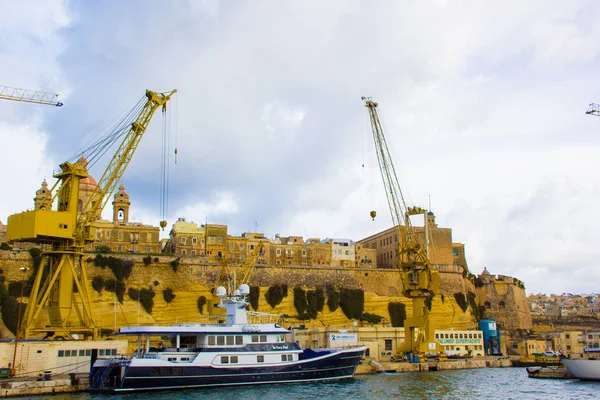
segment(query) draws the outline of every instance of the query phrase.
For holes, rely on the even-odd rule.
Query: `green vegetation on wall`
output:
[[[303,319],[306,309],[308,305],[306,294],[306,293],[302,288],[298,287],[294,288],[294,306],[298,314],[299,319]]]
[[[139,301],[147,313],[151,314],[154,303],[153,299],[155,295],[154,291],[150,288],[143,288],[139,289],[131,288],[128,290],[128,294],[131,299]]]
[[[103,289],[104,289],[105,283],[103,278],[99,276],[94,276],[94,278],[92,280],[92,285],[93,289],[97,291],[100,295]]]
[[[115,279],[111,279],[109,280],[105,280],[104,289],[109,292],[116,293],[116,296],[118,300],[123,305],[125,290],[125,285],[123,281],[118,281]]]
[[[259,305],[260,287],[256,286],[250,286],[249,301],[250,305],[254,311],[258,311]]]
[[[340,306],[342,310],[348,319],[359,319],[363,313],[364,309],[364,291],[360,289],[350,289],[340,288]]]
[[[202,295],[201,297],[200,295],[197,301],[197,306],[200,313],[201,314],[203,314],[204,306],[206,305],[207,301],[206,297]]]
[[[318,312],[322,312],[324,305],[325,301],[325,297],[324,292],[322,288],[316,288],[318,289],[308,291],[306,296],[307,298],[307,306],[306,311],[308,315],[312,319],[316,319]]]
[[[360,316],[359,320],[362,321],[367,322],[371,324],[379,324],[383,319],[384,318],[376,314],[364,313]]]
[[[327,285],[326,290],[328,299],[327,300],[327,304],[330,311],[333,312],[337,310],[339,306],[340,302],[340,295],[338,291],[331,285]]]
[[[476,301],[476,295],[472,292],[468,292],[466,296],[468,303],[472,309],[472,313],[475,318],[478,322],[484,319],[485,319],[485,307],[481,305],[478,305]]]
[[[268,304],[273,308],[280,304],[283,298],[287,297],[288,293],[288,286],[284,284],[276,284],[268,288],[265,294],[265,298]]]
[[[94,261],[94,265],[103,269],[107,267],[112,271],[115,277],[118,281],[122,281],[130,276],[133,269],[134,263],[133,261],[129,259],[123,260],[119,258],[111,256],[104,256],[100,254],[97,254],[93,261]]]
[[[150,256],[145,256],[143,259],[143,261],[144,265],[148,266],[149,265],[152,263],[152,257]]]
[[[176,259],[171,261],[170,264],[174,272],[177,272],[180,262],[180,258],[178,258]]]
[[[166,303],[171,303],[172,301],[176,296],[171,288],[168,288],[163,290],[163,297]]]
[[[392,302],[388,304],[388,311],[390,315],[391,321],[393,327],[404,327],[404,322],[406,318],[406,304],[399,302]]]
[[[459,292],[455,293],[454,292],[454,297],[457,303],[463,312],[466,312],[468,305],[467,300],[464,294],[465,293]]]

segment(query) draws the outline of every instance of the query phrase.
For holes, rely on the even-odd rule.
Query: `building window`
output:
[[[487,302],[484,302],[484,306],[486,309],[490,309],[491,307],[491,303],[489,301],[485,301]]]
[[[504,309],[505,307],[505,303],[502,301],[499,302],[499,307],[500,309]]]
[[[192,239],[192,244],[197,244],[197,239],[198,238],[194,237]]]
[[[118,239],[121,240],[123,239],[123,232],[118,232]]]
[[[214,244],[215,242],[215,238],[214,236],[210,236],[209,239],[209,243]]]
[[[117,252],[122,252],[122,247],[123,246],[119,245],[117,247]]]
[[[302,250],[302,256],[305,257],[306,257],[307,253],[306,250]]]
[[[187,249],[186,251],[185,249],[181,251],[182,256],[183,255],[187,255]]]
[[[244,249],[244,245],[245,244],[241,243],[239,245],[240,250],[243,250]]]
[[[277,256],[281,255],[281,249],[277,248],[279,249],[276,249],[276,254]]]
[[[150,253],[151,251],[151,247],[150,246],[146,246],[146,253]]]
[[[387,351],[391,351],[392,349],[392,340],[390,339],[386,339],[385,341],[384,339],[385,349]]]
[[[186,244],[186,237],[182,237],[181,240],[181,244],[184,245]]]
[[[452,251],[454,257],[458,257],[459,255],[459,253],[458,248],[453,248]]]
[[[345,253],[346,256],[349,256],[350,255],[350,251],[348,250],[346,250]]]
[[[276,265],[281,265],[281,260],[276,260]]]
[[[218,237],[218,243],[221,244],[222,244],[223,240],[223,238],[222,237]]]
[[[252,243],[250,246],[250,250],[254,250],[255,247]]]
[[[196,250],[192,250],[191,253],[192,256],[195,256],[196,254]]]

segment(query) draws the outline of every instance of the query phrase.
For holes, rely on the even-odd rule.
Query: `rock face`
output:
[[[99,292],[91,288],[94,276],[107,280],[115,279],[112,270],[95,267],[90,257],[86,264],[92,306],[97,326],[109,330],[134,324],[166,324],[199,321],[208,314],[206,305],[201,316],[198,307],[198,297],[203,296],[210,301],[212,297],[211,291],[222,268],[218,265],[197,264],[198,259],[192,257],[179,259],[179,264],[175,269],[170,263],[176,258],[162,255],[148,265],[143,264],[143,255],[125,255],[121,257],[134,261],[133,271],[125,281],[127,289],[151,288],[155,295],[151,314],[147,313],[138,301],[130,299],[126,289],[123,302],[118,302],[114,293],[103,289]],[[364,290],[364,312],[381,316],[391,322],[388,306],[391,301],[405,303],[407,316],[412,314],[412,302],[401,295],[402,284],[399,274],[396,270],[332,267],[268,266],[258,265],[250,280],[250,286],[258,286],[260,290],[258,311],[267,313],[295,315],[293,287],[301,287],[308,290],[330,285],[335,288],[360,289]],[[507,329],[530,329],[531,323],[524,291],[507,277],[491,279],[476,289],[476,281],[473,276],[466,273],[461,266],[442,265],[437,267],[442,277],[441,294],[433,297],[431,315],[434,326],[439,329],[477,329],[477,323],[471,305],[463,311],[455,299],[454,293],[477,293],[477,301],[482,305],[487,301],[495,305],[504,300],[504,309],[491,307],[484,317],[498,320]],[[18,268],[31,265],[29,254],[0,251],[0,266],[8,282],[24,279]],[[332,312],[326,304],[315,320],[303,321],[288,319],[285,323],[294,324],[301,323],[310,327],[335,326],[348,326],[352,323],[339,308]],[[266,302],[265,295],[269,287],[278,284],[287,284],[289,293],[274,309]],[[166,302],[163,295],[164,289],[171,289],[175,297],[170,303]]]

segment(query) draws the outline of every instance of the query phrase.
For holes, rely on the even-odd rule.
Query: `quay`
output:
[[[496,358],[486,357],[486,358],[450,360],[448,361],[434,361],[417,363],[399,362],[379,362],[372,360],[366,360],[357,368],[356,375],[372,374],[382,372],[392,373],[407,372],[435,371],[448,370],[468,369],[483,368],[501,368],[513,366],[513,361],[507,357]]]
[[[47,376],[43,378],[35,378],[28,377],[12,379],[6,379],[0,380],[0,398],[9,397],[26,396],[65,393],[72,393],[85,391],[88,387],[88,381],[87,374],[71,374],[53,378]]]

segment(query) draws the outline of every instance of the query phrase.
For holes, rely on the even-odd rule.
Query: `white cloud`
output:
[[[69,94],[60,113],[40,108],[10,108],[10,124],[31,126],[34,135],[46,134],[45,160],[62,160],[76,152],[88,132],[97,132],[147,89],[178,88],[177,98],[170,104],[173,142],[179,147],[178,165],[171,164],[169,221],[181,216],[189,220],[227,223],[234,234],[248,229],[257,220],[265,233],[360,239],[390,226],[389,213],[372,149],[369,127],[360,96],[372,96],[380,105],[380,114],[408,202],[426,206],[430,194],[439,225],[453,228],[455,240],[465,242],[471,270],[514,275],[524,280],[529,291],[591,291],[593,279],[581,278],[598,268],[595,227],[600,221],[594,209],[599,197],[598,162],[600,120],[583,115],[588,103],[598,100],[598,37],[600,10],[593,1],[541,1],[400,3],[355,1],[256,2],[249,4],[225,2],[146,2],[143,7],[115,2],[89,3],[36,2],[39,13],[24,13],[20,2],[12,2],[11,24],[0,26],[0,36],[11,39],[0,52],[0,75],[13,77],[21,87],[54,89]],[[140,216],[156,221],[159,201],[160,115],[156,115],[123,179]],[[40,178],[31,171],[33,181],[16,188],[15,198],[31,198]],[[376,208],[379,217],[371,222],[367,213]],[[5,171],[13,166],[0,160]]]

